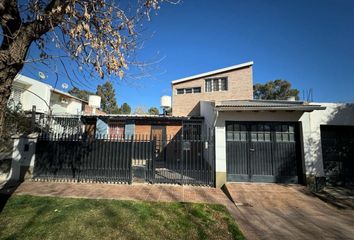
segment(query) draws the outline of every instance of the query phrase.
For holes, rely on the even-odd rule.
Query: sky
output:
[[[152,21],[145,25],[146,29],[143,48],[138,51],[137,60],[151,63],[147,69],[148,76],[138,80],[127,79],[114,81],[118,103],[127,102],[134,109],[137,105],[146,108],[153,106],[159,107],[159,100],[162,95],[171,95],[171,81],[181,78],[253,60],[253,83],[264,83],[270,80],[285,79],[291,82],[293,86],[301,91],[301,99],[304,91],[313,90],[313,100],[317,102],[354,102],[354,0],[299,0],[295,1],[287,0],[183,0],[177,5],[163,4],[157,15],[152,17]],[[93,91],[97,84],[104,82],[94,78],[89,86],[83,87]],[[30,66],[26,66],[22,73],[32,77],[36,75]],[[69,83],[65,77],[61,77],[57,85],[60,90],[62,83]],[[53,76],[49,75],[45,81],[50,84],[54,84]]]

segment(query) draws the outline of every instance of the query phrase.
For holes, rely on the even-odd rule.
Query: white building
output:
[[[16,106],[17,104],[21,104],[23,111],[32,111],[32,107],[36,105],[36,112],[48,114],[50,109],[53,115],[81,115],[84,109],[84,106],[88,104],[88,102],[56,89],[49,85],[40,81],[18,74],[13,84],[12,92],[10,97],[9,106]]]

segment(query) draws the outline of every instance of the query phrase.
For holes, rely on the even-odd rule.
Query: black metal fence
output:
[[[163,146],[159,148],[155,147],[154,160],[147,167],[147,181],[154,183],[163,183],[186,184],[212,186],[214,186],[214,162],[213,141],[208,139],[204,139],[200,136],[190,136],[186,139],[181,135],[177,135],[166,139],[154,139],[154,146]]]
[[[84,135],[44,134],[38,138],[36,150],[36,157],[34,171],[34,179],[84,181],[107,182],[119,183],[118,182],[130,183],[141,180],[152,183],[190,184],[197,185],[214,186],[214,144],[212,140],[208,139],[204,139],[200,136],[188,136],[188,140],[179,134],[174,136],[161,138],[154,136],[146,136],[138,135],[121,137],[109,135],[104,135],[93,137],[88,137]]]
[[[82,135],[48,134],[43,134],[38,139],[36,149],[36,155],[34,171],[34,179],[50,179],[70,181],[70,180],[79,181],[112,182],[116,182],[131,183],[132,178],[131,169],[131,164],[132,146],[131,139],[120,139],[103,136],[99,138],[86,137]]]

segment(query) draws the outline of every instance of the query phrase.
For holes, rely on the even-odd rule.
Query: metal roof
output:
[[[198,78],[202,78],[203,77],[220,73],[233,70],[242,68],[247,67],[253,65],[253,61],[249,61],[251,62],[248,62],[224,68],[211,71],[199,74],[184,78],[179,79],[172,81],[172,84],[175,84],[191,80]]]
[[[227,100],[225,101],[220,101],[215,103],[215,108],[219,111],[304,111],[306,112],[316,110],[322,110],[327,109],[318,104],[311,104],[307,102],[301,101],[294,101],[272,100]]]

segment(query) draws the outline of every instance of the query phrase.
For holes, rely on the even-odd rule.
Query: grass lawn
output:
[[[12,196],[7,203],[0,216],[0,239],[101,239],[198,239],[244,239],[234,220],[223,205],[185,203],[164,203],[106,200],[79,199],[25,196]]]

